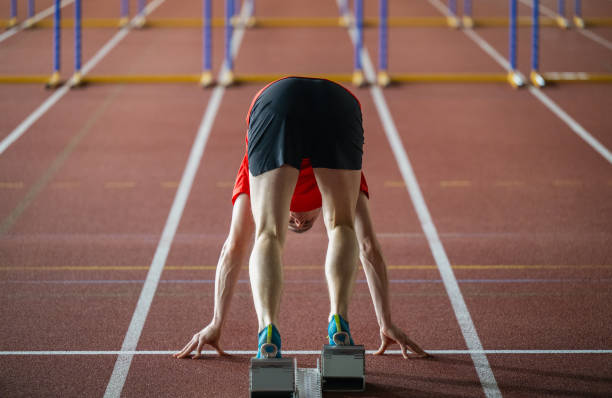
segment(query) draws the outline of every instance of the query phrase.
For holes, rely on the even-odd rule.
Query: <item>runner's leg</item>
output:
[[[250,186],[251,204],[255,225],[255,241],[249,264],[249,272],[254,303],[258,319],[259,331],[270,324],[277,325],[282,291],[283,277],[281,259],[282,252],[288,227],[289,211],[292,196],[300,171],[293,167],[285,165],[280,168],[268,171],[255,177],[250,174]]]

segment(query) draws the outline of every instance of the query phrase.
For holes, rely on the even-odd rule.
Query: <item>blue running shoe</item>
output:
[[[340,315],[336,314],[332,316],[332,318],[328,326],[328,331],[329,345],[354,345],[354,342],[351,336],[348,322],[343,319]]]
[[[281,358],[281,337],[279,332],[277,328],[272,324],[270,324],[261,331],[259,332],[258,339],[258,350],[257,357],[255,357],[259,359],[264,358]]]

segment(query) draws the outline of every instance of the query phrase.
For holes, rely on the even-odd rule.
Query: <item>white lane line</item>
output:
[[[558,117],[577,135],[581,138],[606,160],[612,164],[612,153],[591,134],[540,89],[529,85],[528,91]],[[465,28],[461,30],[476,44],[484,51],[488,54],[501,66],[509,71],[509,62],[491,46],[477,33],[474,30]],[[428,0],[436,9],[445,9],[445,6],[438,0]],[[527,81],[523,75],[518,73],[524,81]]]
[[[574,355],[597,354],[612,354],[612,350],[600,349],[560,350],[516,350],[502,349],[500,350],[483,350],[479,351],[469,350],[426,350],[426,352],[432,355],[470,355],[474,354],[503,355]],[[164,350],[102,351],[0,351],[0,356],[67,356],[71,355],[78,356],[119,355],[170,355],[179,351],[180,350]],[[286,355],[321,355],[321,350],[283,350],[282,353]],[[225,352],[231,355],[255,355],[258,351],[242,350],[226,350]],[[393,355],[401,355],[401,350],[387,350],[384,354]],[[210,355],[217,355],[217,352],[212,350],[204,350],[201,354]],[[373,355],[378,350],[366,350],[366,354]]]
[[[55,6],[51,6],[46,9],[36,14],[32,18],[32,23],[36,23],[45,18],[54,14]],[[25,28],[24,23],[19,24],[10,29],[0,35],[0,42],[5,40],[14,35]],[[60,5],[60,8],[62,8],[73,3],[75,0],[63,0]]]
[[[562,109],[551,99],[543,93],[543,91],[530,85],[529,92],[537,98],[552,112],[562,120],[581,138],[603,157],[610,163],[612,164],[612,153],[586,130]]]
[[[589,30],[576,28],[576,31],[586,37],[593,41],[594,41],[612,51],[612,42],[611,42]],[[556,18],[557,14],[555,11],[544,5],[540,4],[540,12],[548,17],[552,18]],[[528,7],[532,8],[532,1],[528,0],[518,0],[523,4]]]
[[[409,194],[435,260],[456,317],[473,362],[486,397],[501,397],[501,393],[477,333],[475,327],[444,248],[441,242],[408,157],[381,89],[376,84],[376,78],[374,68],[366,48],[364,47],[361,54],[362,62],[366,78],[371,85],[370,91],[373,98],[386,134],[404,180]],[[349,32],[352,42],[356,43],[356,30],[351,26]]]
[[[599,35],[589,30],[585,29],[578,29],[577,31],[584,36],[590,39],[607,48],[608,50],[612,50],[612,42],[611,42]]]
[[[55,104],[65,95],[70,91],[69,85],[64,85],[56,90],[55,93],[48,98],[31,114],[23,121],[7,136],[0,142],[0,155],[12,144],[18,139]],[[101,59],[109,53],[129,32],[132,24],[128,24],[113,36],[82,68],[82,75],[87,73],[99,63]],[[166,0],[155,0],[148,5],[145,9],[145,15],[150,14]]]
[[[209,101],[192,148],[173,203],[155,253],[120,351],[127,352],[119,355],[115,364],[104,395],[105,398],[120,397],[123,388],[129,371],[134,354],[130,353],[136,349],[164,267],[196,174],[210,133],[225,90],[222,85],[217,85],[214,90]],[[245,23],[236,28],[232,37],[232,45],[231,52],[234,57],[237,53],[243,37]],[[242,21],[246,21],[251,14],[251,2],[244,2],[241,14]],[[227,66],[224,62],[218,77],[223,76],[227,71]]]

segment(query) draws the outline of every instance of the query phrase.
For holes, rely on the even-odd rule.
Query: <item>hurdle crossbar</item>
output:
[[[601,73],[579,72],[548,72],[546,73],[542,73],[543,78],[548,82],[559,83],[612,83],[612,74]]]
[[[502,73],[394,73],[390,75],[391,82],[397,84],[410,83],[507,83],[507,75]],[[141,75],[84,75],[81,81],[85,84],[194,84],[200,83],[201,74],[195,74]],[[297,75],[307,77],[322,78],[343,83],[351,83],[353,75],[349,73],[343,74],[325,74],[279,73],[277,74],[237,74],[234,78],[236,83],[267,83],[291,75]],[[547,82],[562,84],[567,83],[612,83],[612,74],[583,72],[548,72],[541,74]],[[0,84],[45,84],[49,79],[48,75],[0,75]]]
[[[247,27],[276,28],[312,28],[343,27],[342,22],[337,18],[274,18],[258,17],[247,23]],[[389,17],[387,23],[388,27],[444,27],[448,26],[447,18],[433,17]],[[145,26],[151,28],[203,28],[203,22],[201,18],[153,18],[145,20]],[[117,28],[125,25],[126,21],[122,18],[84,18],[82,22],[82,28]],[[509,23],[507,17],[479,17],[470,19],[474,27],[507,27]],[[587,18],[583,20],[587,26],[598,27],[612,26],[612,18]],[[53,22],[50,18],[31,23],[31,27],[40,28],[53,28]],[[375,28],[380,26],[380,20],[376,18],[364,18],[363,28]],[[540,26],[551,27],[557,26],[556,19],[547,17],[539,17]],[[530,17],[523,16],[518,18],[517,22],[519,26],[524,27],[532,26],[532,21]],[[61,21],[60,28],[74,28],[74,19],[66,18]],[[225,26],[224,18],[212,18],[211,27],[221,27]],[[0,22],[0,28],[8,28],[10,20],[3,19]],[[232,23],[235,27],[244,24],[235,18]]]
[[[390,77],[392,83],[507,83],[507,73],[406,73],[404,74],[391,74]]]
[[[49,79],[49,75],[0,75],[0,84],[43,84],[47,83]]]

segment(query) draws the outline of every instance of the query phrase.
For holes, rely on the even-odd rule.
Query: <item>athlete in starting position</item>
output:
[[[329,345],[354,345],[348,322],[348,309],[359,257],[366,275],[380,329],[381,345],[376,354],[382,354],[393,341],[400,345],[403,356],[426,357],[426,353],[391,321],[386,265],[371,222],[368,204],[368,188],[362,171],[363,133],[360,104],[354,95],[338,84],[320,79],[289,77],[269,84],[254,97],[247,116],[247,150],[238,173],[233,193],[233,210],[230,232],[221,252],[216,273],[214,314],[211,323],[193,336],[181,351],[173,355],[178,358],[186,358],[195,350],[194,358],[200,357],[203,346],[208,343],[220,354],[224,354],[219,341],[241,266],[251,245],[254,232],[255,239],[249,263],[251,285],[259,326],[258,357],[281,357],[281,337],[277,328],[283,280],[281,258],[288,222],[290,230],[300,233],[310,229],[322,210],[329,241],[325,263],[325,270],[331,306],[328,329]]]

